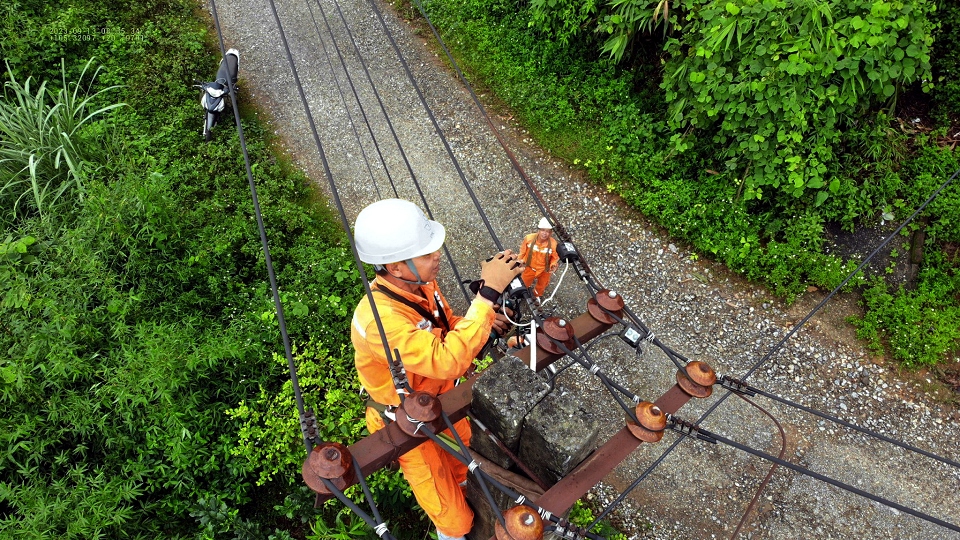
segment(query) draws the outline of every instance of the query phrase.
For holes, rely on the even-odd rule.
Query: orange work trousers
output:
[[[447,536],[454,537],[464,536],[471,531],[473,523],[473,512],[466,503],[464,489],[460,484],[465,482],[468,473],[467,467],[435,443],[428,440],[399,458],[400,467],[419,504],[440,532]],[[368,430],[372,433],[384,427],[384,423],[378,412],[371,408],[367,408],[366,419]],[[454,426],[464,443],[469,445],[471,430],[468,418],[458,421]],[[442,432],[452,437],[449,430]]]
[[[528,266],[523,272],[521,276],[522,281],[528,286],[534,286],[534,297],[538,297],[542,296],[551,279],[552,273],[545,270],[538,270]]]

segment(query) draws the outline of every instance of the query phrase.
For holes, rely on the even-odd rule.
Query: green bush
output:
[[[898,360],[908,367],[916,367],[936,364],[948,354],[960,351],[960,305],[957,301],[957,296],[960,291],[960,265],[946,261],[943,256],[929,255],[921,273],[916,291],[904,291],[902,288],[893,295],[886,284],[878,280],[864,292],[864,303],[868,309],[864,317],[852,320],[858,328],[858,336],[867,340],[878,353],[887,350]]]
[[[960,59],[956,53],[960,46],[960,5],[950,0],[939,0],[934,18],[938,24],[934,33],[933,56],[932,63],[934,87],[934,113],[942,124],[949,125],[960,117],[960,67]]]
[[[816,206],[840,190],[840,179],[826,174],[835,159],[841,133],[881,102],[894,103],[899,88],[922,80],[925,91],[930,88],[930,53],[933,23],[928,15],[936,9],[932,0],[897,2],[807,0],[799,3],[776,0],[733,2],[692,0],[684,3],[684,10],[666,47],[669,55],[662,84],[670,107],[669,124],[676,129],[703,129],[724,147],[725,169],[731,172],[731,182],[743,183],[743,195],[748,201],[775,190],[797,197],[814,191]],[[679,151],[693,144],[678,133],[672,137]]]
[[[0,508],[0,536],[89,538],[130,536],[159,538],[232,536],[242,538],[284,537],[288,514],[313,517],[305,497],[288,499],[275,482],[258,487],[259,466],[232,455],[241,428],[225,412],[262,391],[280,393],[288,373],[269,359],[282,349],[239,144],[228,127],[210,144],[201,143],[201,116],[190,80],[215,69],[217,54],[204,44],[209,38],[187,0],[116,2],[74,2],[68,7],[29,1],[4,6],[0,23],[9,77],[18,81],[47,79],[46,94],[72,98],[85,69],[76,59],[95,56],[104,62],[97,78],[101,87],[125,80],[128,84],[109,93],[90,92],[87,112],[111,106],[111,98],[131,105],[112,111],[111,121],[123,143],[95,174],[83,176],[84,197],[61,197],[55,212],[23,212],[19,220],[0,223],[0,346],[8,353],[0,363],[0,398],[5,412],[0,421]],[[269,153],[266,128],[245,120],[247,139],[292,340],[338,351],[347,344],[348,309],[358,300],[359,284],[341,228],[312,200],[304,176],[287,172]],[[95,40],[34,39],[39,35],[99,30]],[[79,129],[89,142],[109,135],[112,127],[96,122]],[[75,104],[87,98],[80,85]],[[38,171],[39,181],[49,181],[49,173]],[[288,433],[272,433],[281,441]]]

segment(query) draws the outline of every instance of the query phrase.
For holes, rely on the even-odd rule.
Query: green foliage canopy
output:
[[[749,0],[740,2],[687,0],[676,24],[676,35],[666,41],[668,55],[662,84],[670,105],[669,122],[675,129],[703,129],[726,147],[727,167],[743,182],[745,199],[761,198],[765,189],[777,190],[798,197],[813,189],[818,205],[839,188],[840,181],[827,175],[828,166],[836,160],[836,148],[843,128],[858,123],[858,116],[881,102],[892,103],[901,87],[920,81],[930,89],[930,52],[933,24],[928,16],[936,8],[930,0],[883,1],[773,0]],[[681,151],[692,143],[675,133],[673,140]]]

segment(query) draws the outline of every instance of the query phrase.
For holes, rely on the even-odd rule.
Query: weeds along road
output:
[[[413,26],[397,18],[389,4],[377,4],[416,81],[492,226],[492,236],[478,213],[369,2],[322,0],[318,3],[278,1],[277,9],[338,193],[351,223],[360,208],[381,197],[399,196],[422,204],[378,103],[378,95],[436,219],[447,225],[449,248],[464,279],[477,277],[479,260],[495,252],[497,243],[516,250],[521,236],[533,230],[540,214],[462,85]],[[709,362],[718,373],[739,376],[752,367],[824,294],[815,291],[788,308],[764,291],[693,255],[639,215],[538,148],[505,117],[492,117],[600,279],[623,295],[662,341],[690,358]],[[749,380],[755,386],[953,460],[960,461],[960,415],[946,401],[922,392],[932,386],[873,361],[843,319],[857,307],[847,298],[830,304]],[[614,520],[636,538],[729,538],[770,465],[730,447],[685,440],[635,491]],[[786,460],[954,524],[960,524],[960,470],[762,399],[756,400],[782,422],[787,438]],[[743,531],[762,539],[828,538],[959,539],[959,534],[780,467]],[[227,46],[240,49],[241,98],[267,112],[287,154],[331,196],[331,191],[268,1],[220,0],[217,6]],[[640,357],[613,343],[597,355],[604,371],[653,402],[674,383],[675,369],[662,353],[650,351]],[[739,399],[730,398],[702,427],[776,456],[780,449],[780,434],[768,418]],[[560,386],[580,397],[584,411],[602,425],[602,441],[623,426],[623,414],[597,381],[581,369],[569,369]],[[659,445],[644,445],[589,495],[601,507],[649,466],[675,438],[669,433]],[[587,297],[571,271],[559,288],[557,314],[573,316],[584,311]],[[449,299],[461,310],[466,305],[445,260],[441,280]],[[679,412],[684,419],[697,419],[722,392],[717,390],[712,398],[692,402]],[[351,41],[351,35],[378,92],[373,92]],[[366,115],[387,167],[382,164],[363,119]],[[345,74],[349,73],[364,108],[358,106]]]

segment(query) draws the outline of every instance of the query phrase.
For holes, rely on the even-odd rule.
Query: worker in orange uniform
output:
[[[480,287],[464,317],[455,316],[435,283],[440,266],[440,250],[445,238],[445,229],[440,223],[429,220],[415,204],[401,199],[387,199],[368,205],[356,218],[354,234],[358,255],[363,262],[373,264],[377,276],[370,288],[390,351],[397,349],[412,390],[438,395],[451,390],[455,381],[465,373],[494,330],[502,334],[507,328],[508,320],[494,309],[501,293],[521,271],[522,266],[509,249],[482,264]],[[410,484],[418,502],[436,526],[439,540],[463,539],[472,529],[473,512],[467,505],[463,492],[468,468],[429,439],[398,459],[403,474]],[[351,334],[360,382],[369,394],[366,422],[370,433],[378,431],[395,418],[393,410],[401,403],[391,375],[380,332],[368,299],[364,297],[354,312]],[[468,420],[464,419],[454,425],[463,441],[469,441],[471,433]]]
[[[535,299],[541,297],[550,281],[552,274],[558,267],[559,256],[556,251],[557,241],[552,237],[553,227],[544,216],[538,224],[538,231],[525,236],[521,244],[518,259],[523,261],[526,267],[521,276],[522,280],[528,287],[533,286]]]

